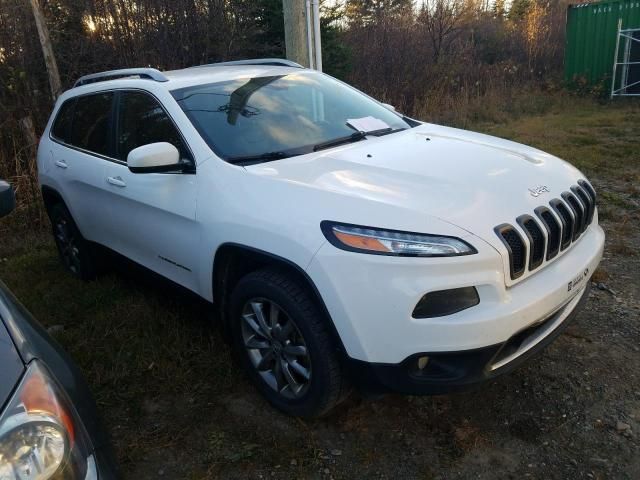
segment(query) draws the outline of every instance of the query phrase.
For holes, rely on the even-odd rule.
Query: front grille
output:
[[[531,271],[537,269],[546,261],[551,260],[577,240],[592,222],[596,207],[596,194],[592,187],[586,181],[581,180],[578,185],[573,186],[567,191],[561,194],[562,199],[552,199],[549,203],[550,208],[544,205],[534,209],[535,217],[527,214],[519,216],[515,222],[521,229],[509,223],[500,224],[494,230],[507,249],[509,257],[510,275],[512,280],[519,278],[527,268]],[[526,236],[528,243],[524,241],[521,232]]]

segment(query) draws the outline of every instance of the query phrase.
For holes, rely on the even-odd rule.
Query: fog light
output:
[[[417,366],[419,370],[424,370],[428,364],[429,360],[429,358],[428,356],[424,356],[419,358],[418,357]]]
[[[431,292],[423,296],[416,306],[412,314],[413,317],[418,319],[423,318],[430,318],[450,315],[461,311],[479,304],[480,300],[477,291],[475,287],[458,288]]]

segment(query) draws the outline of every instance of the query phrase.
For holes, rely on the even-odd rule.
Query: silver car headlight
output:
[[[328,241],[338,248],[345,250],[366,253],[384,255],[428,257],[444,257],[468,255],[478,253],[475,248],[461,239],[455,237],[388,230],[326,221],[321,222],[321,228]]]
[[[0,480],[45,480],[62,478],[72,480],[95,478],[95,469],[87,462],[93,462],[90,452],[90,445],[85,431],[68,399],[43,365],[36,361],[32,361],[12,398],[0,416]]]

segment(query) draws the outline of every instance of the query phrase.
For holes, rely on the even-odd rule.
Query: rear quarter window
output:
[[[75,103],[75,99],[69,99],[63,103],[58,112],[54,121],[51,131],[52,136],[56,139],[65,143],[69,143],[73,113]]]

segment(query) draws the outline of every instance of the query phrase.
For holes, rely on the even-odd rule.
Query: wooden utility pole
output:
[[[49,79],[51,92],[54,102],[60,94],[62,90],[60,77],[51,42],[45,18],[38,0],[30,0],[31,7],[33,12],[45,63]]]
[[[282,0],[283,4],[286,55],[287,59],[294,61],[308,68],[314,68],[313,54],[313,44],[314,34],[312,26],[311,11],[308,0]]]
[[[308,25],[307,12],[305,5],[307,0],[283,0],[284,23],[286,55],[287,59],[294,61],[308,68],[312,67],[309,62],[311,58],[309,52],[307,23]]]

